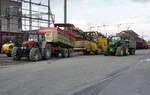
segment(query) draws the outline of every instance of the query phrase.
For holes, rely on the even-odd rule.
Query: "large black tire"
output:
[[[11,57],[11,53],[6,53],[7,57]]]
[[[98,55],[99,53],[100,52],[96,51],[95,50],[94,55]]]
[[[124,56],[128,56],[129,55],[129,51],[128,48],[124,48],[123,51],[124,53],[123,54]]]
[[[11,54],[11,55],[13,58],[13,60],[20,60],[22,56],[21,57],[22,54],[20,53],[22,53],[20,48],[16,47],[13,47]]]
[[[44,51],[44,59],[50,59],[52,54],[51,45],[47,44]]]
[[[124,54],[123,49],[122,47],[118,47],[115,54],[117,56],[123,56],[123,52]]]
[[[69,50],[68,57],[72,57],[73,55],[73,49],[70,48]]]
[[[61,52],[61,54],[63,58],[67,58],[69,55],[69,50],[67,48],[63,48]]]
[[[135,55],[135,49],[130,49],[130,52],[129,50],[130,55]]]
[[[31,61],[37,61],[41,60],[42,57],[40,52],[39,48],[31,48],[29,55],[30,62]]]
[[[104,54],[104,56],[109,56],[111,54],[107,51],[105,51]]]
[[[90,55],[90,52],[85,50],[83,52],[84,55]]]
[[[88,54],[87,51],[83,51],[83,55],[87,55]]]
[[[56,54],[53,54],[54,57],[59,57],[59,53],[54,53]]]

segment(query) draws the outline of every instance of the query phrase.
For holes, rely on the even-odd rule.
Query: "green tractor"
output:
[[[106,56],[110,55],[119,56],[136,55],[135,54],[136,46],[136,42],[134,38],[122,36],[120,35],[116,35],[118,36],[113,36],[109,38],[109,42],[107,50],[104,54]]]

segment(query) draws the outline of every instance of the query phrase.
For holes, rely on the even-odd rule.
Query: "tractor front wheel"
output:
[[[17,47],[13,47],[11,55],[12,55],[14,61],[15,60],[20,60],[21,58],[21,54],[22,56],[21,51],[21,49]]]

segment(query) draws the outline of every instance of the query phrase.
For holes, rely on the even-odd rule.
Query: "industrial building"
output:
[[[0,0],[0,51],[1,51],[2,46],[7,40],[8,39],[12,37],[12,38],[19,39],[23,39],[28,37],[26,36],[20,38],[23,34],[29,32],[33,32],[41,27],[47,27],[54,24],[54,14],[52,14],[50,7],[50,0],[42,1],[44,2],[36,1],[37,2],[30,0]],[[43,10],[35,10],[40,8],[44,8],[44,12]],[[45,4],[42,3],[45,2],[47,1],[47,3]]]
[[[51,13],[50,4],[50,0],[47,0],[47,4],[43,4],[42,2],[37,1],[35,2],[31,0],[0,0],[0,31],[13,32],[30,31],[37,29],[38,29],[43,26],[49,26],[54,23],[54,14]],[[44,9],[46,11],[36,10],[36,8],[40,8],[39,7]]]
[[[20,32],[22,29],[22,18],[21,16],[22,12],[21,7],[22,9],[22,3],[20,2],[9,0],[0,0],[0,31],[13,32]]]

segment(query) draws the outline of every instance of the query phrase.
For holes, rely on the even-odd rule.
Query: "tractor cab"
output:
[[[96,41],[97,33],[98,32],[94,32],[90,31],[91,32],[84,32],[84,39],[91,41]]]
[[[45,40],[45,35],[43,34],[38,34],[34,35],[33,34],[29,35],[29,41],[32,40],[30,41],[40,42],[44,40]]]
[[[29,38],[28,36],[28,40],[23,42],[23,46],[34,47],[40,46],[41,42],[43,42],[45,39],[45,34],[43,33],[38,32],[34,33],[30,33]]]
[[[109,40],[109,44],[111,45],[115,45],[119,43],[120,43],[121,39],[121,37],[117,36],[112,36]]]
[[[129,39],[119,36],[112,36],[109,41],[109,45],[114,47],[115,45],[117,47],[122,45],[123,46],[125,47],[126,46],[129,44]]]

